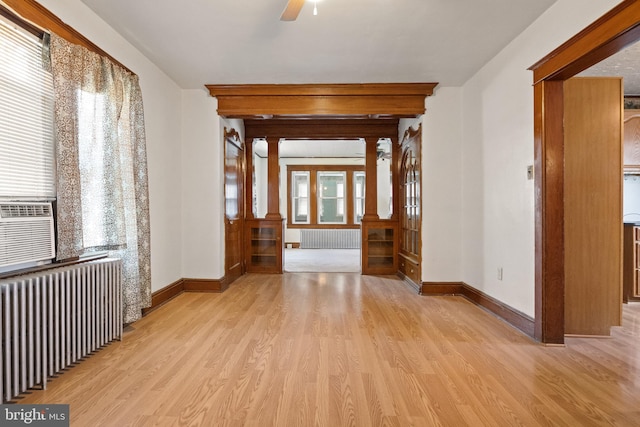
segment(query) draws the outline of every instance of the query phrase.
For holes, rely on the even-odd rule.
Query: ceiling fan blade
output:
[[[304,4],[305,0],[289,0],[286,7],[281,16],[280,21],[295,21],[302,8]]]

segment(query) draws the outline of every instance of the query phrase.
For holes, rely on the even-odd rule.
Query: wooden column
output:
[[[365,160],[365,168],[366,174],[365,178],[366,184],[365,207],[365,211],[363,216],[363,220],[378,220],[379,216],[377,212],[377,145],[379,138],[367,137],[369,138],[365,138],[366,143]]]
[[[255,166],[253,163],[253,138],[245,138],[245,163],[246,167],[245,176],[245,219],[254,219],[253,209],[254,211],[253,200],[253,188],[254,170]]]
[[[276,220],[281,220],[280,207],[279,187],[280,183],[279,174],[279,138],[270,137],[266,139],[268,146],[268,204],[265,219]]]
[[[535,278],[536,282],[535,297],[535,338],[542,342],[552,344],[564,344],[564,272],[564,135],[563,124],[564,106],[563,81],[542,81],[534,85],[534,165],[535,187]]]
[[[401,153],[400,144],[397,137],[391,138],[392,152],[391,166],[392,168],[392,183],[393,201],[392,206],[393,210],[392,214],[391,219],[396,220],[399,218],[400,210],[400,193],[399,195],[400,187],[400,175]]]

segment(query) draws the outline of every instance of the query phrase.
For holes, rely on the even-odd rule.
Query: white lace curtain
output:
[[[57,158],[57,219],[58,259],[72,258],[94,251],[108,250],[110,255],[123,259],[123,282],[124,322],[129,323],[140,318],[142,308],[151,306],[150,236],[146,147],[142,98],[137,76],[125,70],[108,59],[51,33],[47,46],[50,53],[50,65],[54,81]]]

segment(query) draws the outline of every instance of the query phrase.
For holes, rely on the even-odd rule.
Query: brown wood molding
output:
[[[438,83],[375,83],[349,84],[240,84],[220,85],[210,84],[206,85],[212,96],[337,96],[348,96],[352,95],[363,96],[388,95],[414,95],[431,96]]]
[[[462,295],[463,291],[463,282],[423,282],[420,291],[421,295]]]
[[[422,287],[421,294],[434,296],[439,295],[455,295],[462,296],[477,305],[485,309],[523,332],[529,336],[534,337],[534,319],[473,287],[463,282],[423,282]]]
[[[184,290],[184,279],[180,279],[175,282],[157,291],[152,294],[152,303],[151,307],[143,309],[142,312],[143,316],[149,313],[163,305],[170,300],[181,294]]]
[[[224,127],[224,139],[230,141],[241,149],[245,148],[244,147],[244,144],[241,137],[239,133],[235,128],[227,129],[227,127]]]
[[[229,288],[230,282],[225,278],[216,280],[214,279],[185,279],[183,278],[157,291],[153,292],[152,297],[152,306],[141,311],[144,316],[153,311],[184,292],[222,292]]]
[[[296,84],[280,85],[276,84],[266,85],[206,85],[211,95],[218,99],[218,114],[225,117],[247,118],[252,117],[269,118],[281,116],[323,116],[334,117],[339,116],[402,117],[416,117],[425,113],[424,97],[432,95],[437,83],[389,83],[387,84]]]
[[[502,302],[464,283],[462,284],[462,295],[469,300],[504,320],[508,323],[520,330],[529,336],[534,338],[534,319]]]
[[[401,144],[406,144],[406,141],[416,138],[420,138],[421,141],[422,129],[422,123],[421,121],[418,125],[417,129],[412,129],[414,128],[410,126],[405,132],[402,139]]]
[[[370,119],[366,118],[351,119],[305,118],[299,119],[245,119],[245,138],[248,140],[256,138],[267,138],[272,137],[290,139],[356,139],[369,137],[388,138],[397,138],[399,120],[387,118]]]
[[[535,339],[550,344],[564,344],[564,173],[564,127],[563,122],[564,108],[563,81],[544,81],[534,85],[534,142],[535,232],[535,296],[536,318]]]
[[[640,38],[640,0],[625,0],[586,28],[530,67],[534,74],[534,84],[546,79],[565,80],[584,70],[628,46]]]
[[[54,33],[72,43],[83,46],[91,51],[108,58],[113,62],[128,71],[134,74],[130,69],[125,66],[73,28],[64,22],[57,16],[36,1],[34,0],[1,0],[9,9],[9,10],[28,22],[42,29]]]
[[[203,279],[185,278],[182,279],[185,292],[222,292],[227,289],[229,284],[224,279]]]

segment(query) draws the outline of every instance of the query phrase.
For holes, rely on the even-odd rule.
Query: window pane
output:
[[[45,71],[42,66],[42,43],[40,39],[0,19],[0,130],[0,196],[15,199],[53,199],[55,195],[53,101],[53,86],[51,74]]]
[[[318,172],[318,209],[319,223],[346,223],[345,206],[345,190],[346,172]]]
[[[309,224],[309,187],[310,185],[309,172],[292,172],[292,187],[291,191],[292,197],[291,204],[292,202],[292,223],[297,224]]]
[[[354,172],[354,223],[361,223],[361,219],[364,214],[365,192],[365,172]]]

